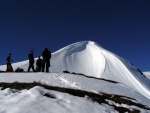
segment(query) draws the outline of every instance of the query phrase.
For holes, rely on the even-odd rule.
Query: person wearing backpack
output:
[[[34,58],[33,51],[31,51],[28,56],[29,60],[29,64],[28,71],[29,72],[32,67],[33,72],[35,72],[34,65]]]
[[[46,72],[49,72],[50,62],[51,56],[51,52],[47,49],[49,48],[45,48],[43,52],[42,53],[43,61],[42,68],[42,72],[44,72],[45,68],[46,65]]]

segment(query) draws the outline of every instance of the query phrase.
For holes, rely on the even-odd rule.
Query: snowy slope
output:
[[[125,86],[119,83],[115,83],[104,80],[97,79],[93,78],[89,78],[85,76],[71,74],[59,73],[0,73],[0,83],[4,82],[7,83],[12,83],[18,81],[16,82],[23,83],[31,83],[35,81],[38,82],[52,86],[56,86],[66,88],[70,88],[84,90],[93,92],[97,93],[100,92],[104,92],[110,94],[115,94],[124,96],[134,98],[138,101],[141,102],[146,105],[150,106],[150,102],[149,99],[148,99],[140,93]]]
[[[57,51],[52,54],[51,65],[50,71],[53,72],[62,72],[65,70],[67,70],[71,72],[82,73],[86,75],[95,77],[99,78],[103,78],[116,81],[125,85],[139,92],[145,96],[146,97],[150,99],[150,80],[146,78],[137,71],[137,68],[131,65],[131,63],[120,57],[104,49],[94,42],[90,41],[84,41],[82,42],[78,42],[65,47]],[[24,61],[17,63],[13,64],[14,69],[15,68],[20,67],[26,70],[27,70],[28,66],[28,61]],[[2,66],[1,65],[0,70],[4,70],[6,66]]]
[[[145,76],[149,79],[150,79],[150,72],[143,72]]]
[[[98,112],[105,113],[118,113],[119,111],[115,109],[112,105],[118,106],[118,108],[120,107],[129,109],[131,111],[134,109],[136,109],[143,113],[147,113],[150,112],[150,107],[149,109],[145,109],[137,106],[133,104],[124,103],[114,102],[107,99],[108,103],[110,103],[110,105],[104,103],[100,104],[92,100],[87,96],[83,97],[75,96],[73,95],[51,90],[46,89],[42,87],[37,86],[30,89],[17,90],[15,89],[8,88],[4,90],[0,90],[0,113],[30,113],[28,112],[37,113],[50,113],[48,112],[57,113],[100,113]],[[140,93],[118,83],[113,83],[108,81],[92,78],[85,77],[85,76],[69,74],[59,73],[0,73],[0,83],[4,82],[7,83],[12,83],[17,81],[20,83],[31,83],[35,81],[51,86],[55,86],[65,88],[69,88],[76,89],[85,90],[89,92],[93,92],[98,94],[104,92],[108,94],[117,95],[119,95],[125,98],[129,97],[129,100],[136,103],[140,103],[145,106],[150,106],[150,101],[144,96],[140,94]]]
[[[99,105],[98,103],[94,103],[86,98],[87,97],[83,98],[74,96],[67,94],[49,90],[47,90],[41,87],[35,87],[29,90],[23,90],[19,91],[8,88],[4,90],[0,91],[0,113],[88,113],[86,112],[93,113],[99,113],[99,111],[102,111],[104,113],[117,113],[111,106],[105,105]],[[46,94],[50,95],[54,98],[50,98],[46,96],[43,96]]]

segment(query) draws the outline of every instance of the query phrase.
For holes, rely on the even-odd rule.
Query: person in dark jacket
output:
[[[34,65],[34,58],[33,51],[31,51],[28,56],[29,60],[29,64],[28,71],[29,72],[32,67],[33,72],[35,72]]]
[[[9,53],[9,54],[6,60],[7,60],[7,67],[6,71],[11,72],[13,72],[13,69],[11,63],[13,60],[11,58],[11,53]]]
[[[42,63],[42,59],[39,57],[41,56],[39,56],[36,62],[36,70],[37,72],[41,72]]]
[[[47,49],[49,48],[45,48],[43,52],[42,53],[43,61],[42,68],[42,72],[44,72],[45,66],[46,64],[46,72],[49,72],[50,62],[51,56],[51,52]]]

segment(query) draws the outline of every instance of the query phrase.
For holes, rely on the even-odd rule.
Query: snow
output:
[[[25,113],[32,111],[32,113],[47,113],[51,112],[56,113],[76,113],[74,112],[81,113],[85,113],[90,112],[95,113],[99,113],[100,109],[103,113],[118,113],[111,106],[107,105],[101,105],[90,100],[85,97],[85,98],[78,97],[70,95],[71,94],[62,93],[50,90],[48,90],[38,86],[37,86],[27,90],[28,89],[22,90],[16,90],[8,88],[4,90],[0,90],[0,109],[1,113],[19,113],[22,111]],[[17,81],[22,83],[26,82],[27,83],[31,83],[35,81],[40,82],[47,85],[63,87],[70,88],[78,89],[95,92],[96,93],[100,92],[104,92],[110,94],[116,94],[129,97],[134,98],[139,102],[145,105],[150,106],[150,100],[145,97],[138,92],[135,91],[121,84],[117,83],[112,83],[104,80],[100,80],[98,79],[85,77],[85,76],[69,74],[57,73],[0,73],[0,82],[11,83]],[[56,98],[49,98],[44,96],[44,94],[48,94]],[[126,107],[130,109],[131,106]],[[140,109],[141,112],[144,109]],[[124,105],[120,105],[118,106],[122,106]]]
[[[37,86],[27,90],[28,89],[22,90],[16,90],[8,88],[4,90],[0,90],[0,109],[1,113],[19,113],[23,110],[23,113],[27,113],[32,111],[32,113],[47,113],[51,112],[56,113],[76,113],[74,112],[81,113],[88,113],[86,112],[99,113],[100,110],[104,113],[116,113],[118,112],[108,105],[101,105],[86,98],[87,97],[84,98],[73,96],[69,94],[57,92],[56,91],[48,90],[38,86]],[[96,93],[100,92],[104,92],[110,94],[115,94],[130,97],[136,99],[136,101],[148,106],[150,106],[150,101],[146,97],[142,95],[138,92],[127,87],[119,83],[112,83],[104,80],[100,80],[98,79],[85,77],[85,76],[69,74],[59,73],[0,73],[0,82],[11,83],[16,81],[22,83],[26,82],[27,83],[31,83],[35,81],[52,86],[56,86],[69,88],[78,89],[95,92]],[[44,96],[44,94],[48,94],[56,98],[49,98]],[[132,107],[126,105],[127,109],[128,108]],[[141,112],[144,109],[140,109]],[[121,106],[126,106],[124,105],[118,105]]]
[[[150,79],[150,72],[143,72],[145,76],[149,79]]]
[[[102,110],[106,113],[107,112],[113,111],[116,112],[109,106],[101,105],[100,107],[98,103],[95,103],[91,101],[86,98],[77,97],[67,94],[54,91],[47,90],[41,87],[38,87],[38,86],[28,90],[23,90],[19,91],[10,89],[8,88],[0,92],[0,112],[3,113],[28,113],[32,111],[32,113],[87,113],[87,111],[91,113],[99,113],[100,110]],[[48,94],[53,96],[54,98],[43,96],[44,94]]]
[[[84,76],[78,75],[69,74],[59,73],[35,73],[0,73],[0,82],[10,83],[17,82],[15,81],[22,83],[31,83],[35,81],[38,82],[52,86],[57,86],[61,87],[78,89],[83,90],[90,91],[98,93],[99,92],[105,92],[111,94],[117,94],[133,98],[135,98],[139,101],[143,102],[143,104],[145,104],[150,105],[150,101],[144,96],[140,93],[135,90],[131,90],[130,88],[123,85],[119,83],[113,83],[103,80],[101,80],[93,78],[89,78]],[[141,98],[138,98],[139,97]]]
[[[139,72],[135,66],[131,65],[130,62],[107,50],[100,46],[96,43],[91,41],[81,41],[83,42],[78,42],[67,46],[53,53],[52,54],[51,64],[50,71],[51,73],[16,73],[0,73],[0,82],[10,83],[15,82],[27,83],[31,83],[35,81],[43,83],[48,85],[69,88],[84,90],[89,91],[96,93],[103,92],[110,94],[115,94],[133,98],[137,100],[136,101],[148,106],[150,106],[150,82],[149,78],[144,76]],[[41,87],[37,86],[32,88],[28,90],[16,90],[8,88],[4,90],[0,90],[0,113],[20,113],[21,111],[25,111],[22,113],[27,113],[32,111],[32,113],[47,113],[51,112],[56,113],[75,113],[73,112],[80,113],[97,113],[100,111],[104,113],[116,113],[117,111],[111,106],[102,104],[102,105],[99,104],[90,100],[85,97],[84,98],[78,97],[68,94],[54,91],[45,89]],[[12,65],[15,70],[18,67],[22,68],[26,71],[28,67],[28,60],[19,62]],[[67,74],[61,73],[66,70],[72,72],[81,73],[87,75],[87,76],[76,75],[72,74]],[[49,98],[44,96],[45,93],[47,93],[54,96],[56,98]],[[100,78],[106,79],[110,80],[118,82],[114,83],[107,81],[99,79]],[[3,65],[4,66],[0,66],[0,70],[5,70],[7,66]],[[125,105],[118,105],[120,106],[124,106],[130,109],[131,106]],[[141,112],[147,112],[147,110],[140,109]]]

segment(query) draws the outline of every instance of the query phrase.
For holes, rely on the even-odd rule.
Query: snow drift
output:
[[[107,79],[116,81],[130,87],[131,88],[140,92],[145,96],[150,99],[150,80],[145,77],[138,71],[136,67],[134,67],[131,63],[115,54],[106,50],[100,46],[96,43],[91,41],[81,41],[83,42],[78,42],[65,47],[57,51],[52,54],[51,64],[50,71],[53,72],[62,72],[66,70],[70,71],[71,72],[82,73],[86,75],[94,77]],[[24,62],[14,63],[13,66],[15,68],[19,67],[25,69],[23,70],[27,70],[28,66],[28,61],[22,61]],[[0,66],[0,70],[4,70],[4,66]]]

